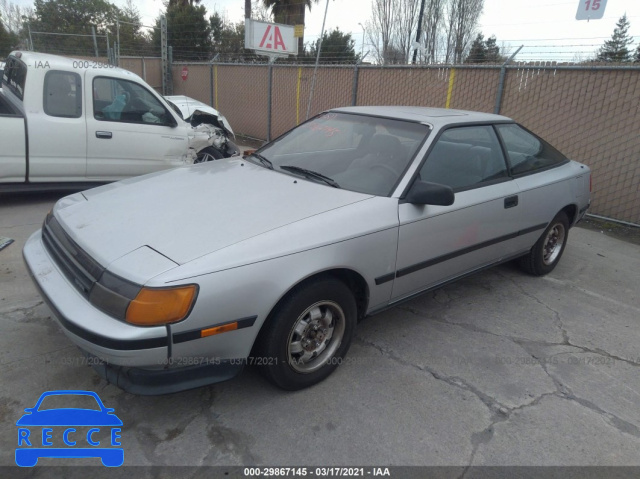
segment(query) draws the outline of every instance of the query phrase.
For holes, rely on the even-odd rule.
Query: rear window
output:
[[[13,92],[22,101],[24,96],[24,91],[27,73],[27,66],[21,61],[14,57],[9,57],[6,63],[2,78],[3,88],[7,88]]]
[[[81,79],[77,73],[60,71],[50,71],[46,73],[44,83],[44,110],[47,115],[56,117],[73,118],[79,118],[82,113]]]
[[[545,141],[516,124],[505,124],[503,125],[496,125],[505,146],[509,158],[511,169],[511,173],[516,176],[530,173],[560,165],[568,161],[565,156]]]

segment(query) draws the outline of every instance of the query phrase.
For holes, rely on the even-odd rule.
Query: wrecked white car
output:
[[[167,101],[136,75],[128,71],[102,63],[31,52],[13,52],[7,59],[1,82],[0,103],[0,190],[80,188],[203,161],[239,155],[239,150],[232,140],[233,132],[227,120],[215,109],[187,97],[174,97]]]

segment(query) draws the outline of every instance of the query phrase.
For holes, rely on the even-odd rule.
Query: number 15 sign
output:
[[[580,0],[578,8],[576,15],[576,20],[582,20],[599,19],[603,18],[607,0]]]

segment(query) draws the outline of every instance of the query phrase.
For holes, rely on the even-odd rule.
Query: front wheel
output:
[[[349,348],[357,319],[357,308],[353,294],[343,282],[332,278],[326,278],[311,282],[293,291],[274,311],[265,325],[257,346],[258,363],[265,377],[281,388],[288,390],[296,390],[308,387],[321,381],[331,374],[342,362]]]
[[[568,217],[564,212],[560,212],[551,222],[528,254],[520,259],[520,266],[527,272],[533,275],[540,276],[550,273],[557,265],[565,249],[568,237],[569,223]]]
[[[210,146],[202,149],[198,152],[194,163],[202,163],[206,162],[220,159],[224,158],[223,153],[219,150],[215,148]]]

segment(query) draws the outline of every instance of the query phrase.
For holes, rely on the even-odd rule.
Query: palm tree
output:
[[[319,0],[263,0],[264,6],[272,9],[275,22],[289,25],[304,24],[306,7],[311,10],[312,3],[318,3]],[[298,56],[302,55],[304,52],[304,38],[302,35],[298,40]]]

